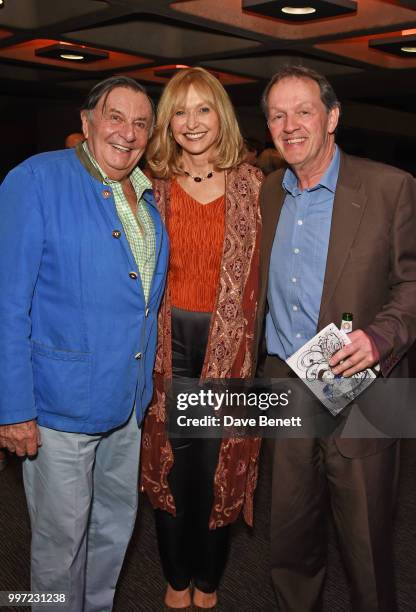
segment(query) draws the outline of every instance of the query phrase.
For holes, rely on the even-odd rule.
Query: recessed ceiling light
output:
[[[370,48],[376,50],[399,56],[402,58],[406,58],[406,61],[410,61],[415,59],[415,56],[411,54],[416,54],[416,34],[411,34],[411,35],[380,38],[370,39],[368,44]]]
[[[4,6],[4,0],[0,0],[0,8],[3,8]]]
[[[62,61],[75,61],[85,63],[95,62],[101,60],[108,59],[109,53],[105,51],[89,48],[83,45],[73,45],[72,43],[62,42],[61,42],[39,48],[35,50],[35,55],[46,58]]]
[[[83,60],[85,56],[76,54],[61,53],[60,56],[62,59],[71,60]]]
[[[285,6],[280,10],[284,13],[292,15],[305,15],[312,14],[316,12],[316,9],[312,7],[297,7]]]
[[[242,6],[243,10],[259,15],[287,21],[303,21],[321,19],[345,15],[353,13],[357,11],[357,4],[356,0],[242,0]]]

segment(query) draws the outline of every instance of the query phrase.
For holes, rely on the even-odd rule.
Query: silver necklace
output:
[[[195,182],[199,183],[207,179],[213,178],[212,177],[215,171],[211,170],[206,176],[195,176],[185,170],[183,170],[184,174],[194,180]]]

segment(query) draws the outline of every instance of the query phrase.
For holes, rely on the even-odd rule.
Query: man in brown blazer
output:
[[[327,78],[299,65],[284,68],[272,78],[264,93],[263,103],[274,144],[288,164],[288,169],[275,171],[265,179],[261,197],[263,225],[259,330],[265,317],[267,355],[263,374],[273,378],[286,378],[290,372],[284,360],[330,322],[339,323],[343,312],[353,312],[355,329],[350,335],[351,343],[332,358],[333,372],[348,376],[379,363],[382,376],[407,376],[407,353],[416,339],[416,190],[414,178],[398,169],[343,154],[334,142],[341,107]],[[400,443],[392,439],[350,439],[329,437],[324,439],[279,439],[274,443],[271,539],[272,547],[272,577],[280,612],[316,612],[322,609],[321,599],[326,568],[326,513],[332,513],[351,587],[353,612],[392,612],[396,610],[391,543]]]

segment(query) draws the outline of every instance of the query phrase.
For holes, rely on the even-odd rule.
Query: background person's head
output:
[[[144,88],[137,82],[129,77],[115,76],[98,83],[90,92],[81,110],[81,117],[83,130],[90,152],[93,156],[103,171],[111,179],[120,181],[127,177],[136,165],[143,154],[153,129],[154,119],[153,105]]]
[[[255,166],[261,169],[266,176],[272,172],[285,166],[285,162],[278,151],[272,148],[266,148],[258,155],[255,161]]]
[[[226,91],[217,78],[203,68],[195,67],[180,70],[166,85],[158,106],[156,129],[147,153],[148,164],[155,175],[163,178],[182,173],[182,158],[183,154],[194,155],[207,155],[217,169],[228,169],[240,164],[244,156],[244,144],[232,104]]]
[[[245,156],[245,161],[251,164],[256,165],[256,160],[263,148],[262,144],[257,139],[251,138],[245,138],[244,141],[246,151]]]
[[[73,148],[84,141],[85,139],[84,135],[82,133],[78,132],[73,132],[75,133],[70,133],[65,139],[65,148]]]

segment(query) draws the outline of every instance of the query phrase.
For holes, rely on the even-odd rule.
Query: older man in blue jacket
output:
[[[139,83],[126,77],[111,77],[92,88],[81,113],[85,142],[74,149],[42,154],[28,159],[9,173],[0,189],[0,389],[0,445],[25,458],[23,472],[32,530],[32,590],[38,592],[63,592],[69,601],[65,609],[59,601],[56,609],[77,612],[110,612],[115,588],[136,515],[141,419],[152,394],[152,372],[156,350],[157,313],[165,282],[168,249],[167,238],[151,192],[151,184],[136,166],[147,144],[154,122],[152,103]],[[32,609],[43,610],[41,602]]]

